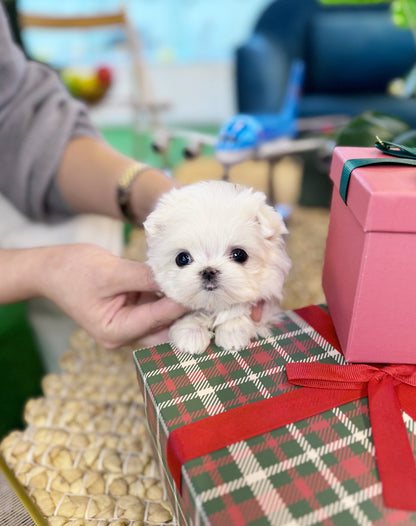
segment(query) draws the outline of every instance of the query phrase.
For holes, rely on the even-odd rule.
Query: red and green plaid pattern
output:
[[[375,462],[367,402],[365,398],[245,441],[241,441],[187,463],[182,467],[183,493],[180,497],[166,467],[165,454],[169,433],[177,427],[252,402],[279,395],[297,388],[288,383],[284,368],[286,363],[306,361],[345,364],[342,355],[294,312],[287,311],[271,337],[255,342],[241,352],[225,352],[213,345],[202,355],[196,356],[174,352],[168,344],[136,351],[135,356],[139,381],[145,397],[150,431],[178,520],[183,524],[244,525],[324,525],[416,524],[416,514],[389,509],[384,506]],[[416,447],[414,421],[407,417],[405,421],[410,434],[412,445]]]

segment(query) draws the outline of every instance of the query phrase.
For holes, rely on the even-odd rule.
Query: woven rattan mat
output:
[[[4,439],[1,445],[1,451],[7,463],[52,526],[108,526],[133,526],[173,523],[172,515],[163,490],[147,434],[142,397],[139,392],[130,349],[109,351],[99,346],[83,331],[79,330],[71,338],[71,348],[62,360],[62,374],[46,376],[43,380],[44,397],[28,401],[25,410],[26,430],[13,432]]]
[[[142,526],[175,523],[160,479],[147,432],[143,401],[138,387],[130,348],[113,351],[103,349],[80,329],[72,337],[69,350],[62,361],[62,374],[46,376],[43,380],[43,397],[28,401],[25,410],[26,427],[24,431],[16,431],[7,436],[0,445],[0,449],[10,468],[51,526]],[[321,275],[329,212],[323,209],[295,208],[289,224],[288,250],[293,262],[293,268],[286,286],[286,297],[283,308],[290,309],[324,301],[321,285]],[[144,259],[144,237],[141,229],[133,232],[125,257]]]

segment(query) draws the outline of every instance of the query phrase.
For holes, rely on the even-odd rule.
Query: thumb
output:
[[[149,329],[148,332],[153,332],[161,328],[169,326],[178,318],[189,312],[188,308],[174,301],[167,297],[163,297],[155,302],[143,304],[142,307],[148,310]]]
[[[120,259],[120,260],[113,283],[115,289],[113,293],[130,292],[134,291],[139,292],[150,292],[159,291],[160,288],[154,278],[152,270],[148,265],[144,263],[126,259]]]
[[[169,326],[177,319],[189,311],[187,308],[166,297],[159,299],[159,300],[138,305],[127,305],[117,312],[113,318],[109,323],[115,331],[119,339],[123,341],[131,341],[136,340],[145,335],[152,333]]]

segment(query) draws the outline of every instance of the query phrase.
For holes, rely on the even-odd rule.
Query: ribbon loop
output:
[[[408,364],[399,364],[395,365],[387,365],[380,368],[383,373],[388,375],[392,377],[396,380],[396,385],[401,383],[416,387],[416,366]]]
[[[375,147],[376,147],[381,151],[389,155],[403,158],[412,159],[416,159],[416,148],[414,148],[394,143],[387,141],[383,141],[378,137],[376,137]]]
[[[347,195],[352,171],[356,168],[373,165],[384,164],[390,164],[395,165],[399,164],[416,166],[416,148],[407,147],[386,141],[383,141],[377,137],[376,147],[384,153],[393,157],[350,159],[345,162],[342,170],[340,182],[339,191],[341,197],[346,204],[347,200]]]

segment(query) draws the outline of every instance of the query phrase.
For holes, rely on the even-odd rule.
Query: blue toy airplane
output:
[[[188,144],[184,149],[184,155],[188,158],[195,157],[200,154],[203,145],[214,146],[215,158],[225,166],[229,166],[250,159],[276,159],[284,155],[298,153],[319,148],[325,145],[327,139],[320,137],[312,137],[298,138],[300,131],[312,131],[319,132],[344,123],[347,119],[343,116],[335,115],[298,119],[298,105],[304,77],[304,63],[300,60],[294,60],[291,66],[285,98],[280,112],[268,114],[239,114],[233,117],[222,126],[217,137],[184,130],[162,131],[154,137],[153,148],[161,154],[167,147],[170,139],[174,137],[188,139]]]
[[[298,106],[303,83],[305,66],[302,60],[294,60],[290,69],[286,95],[280,112],[273,114],[240,114],[235,116],[222,126],[215,147],[215,156],[223,165],[229,165],[241,162],[248,159],[270,159],[277,158],[283,155],[316,149],[325,144],[325,139],[321,137],[305,138],[298,138],[300,131],[311,131],[320,132],[346,122],[346,117],[337,115],[311,118],[298,119]]]
[[[281,112],[274,114],[239,114],[230,119],[221,127],[215,149],[215,155],[227,164],[233,164],[236,160],[241,161],[244,157],[249,160],[261,145],[279,138],[294,139],[299,133],[295,122],[297,115],[298,102],[304,78],[304,61],[294,60],[290,70],[287,91]]]

